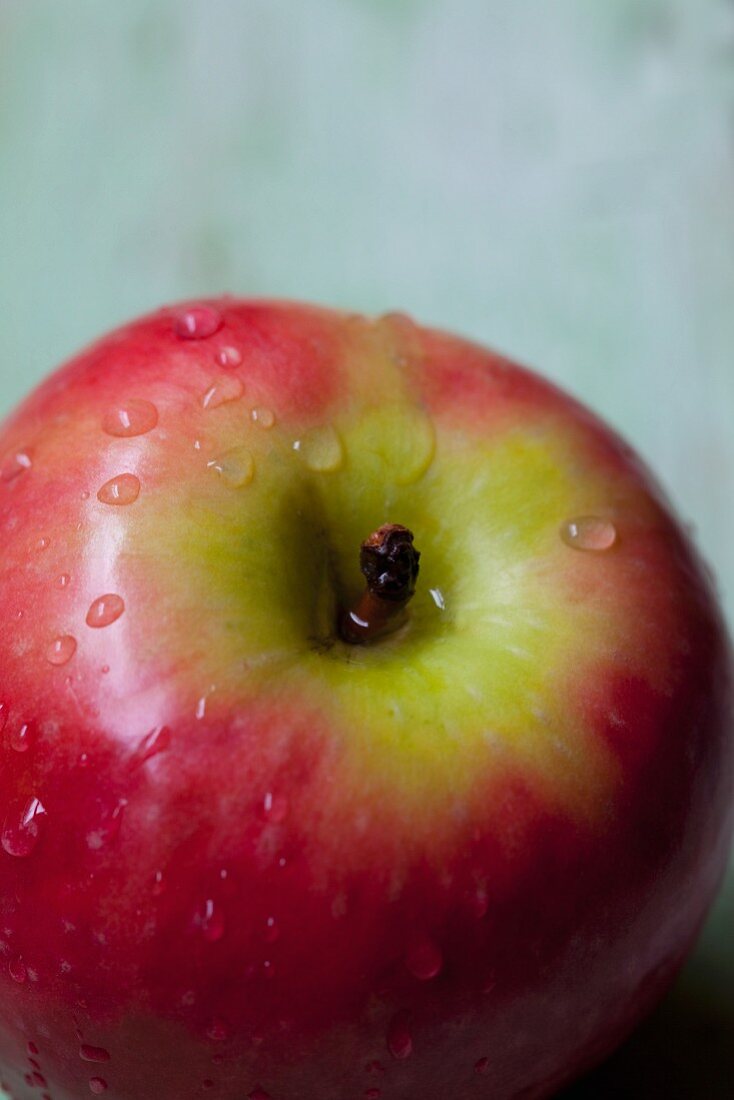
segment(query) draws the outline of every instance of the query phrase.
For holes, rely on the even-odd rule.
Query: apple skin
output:
[[[184,1100],[208,1093],[223,1100],[433,1100],[548,1096],[608,1053],[664,993],[690,948],[726,867],[732,807],[731,653],[707,572],[647,470],[614,433],[556,388],[489,351],[392,314],[375,321],[318,307],[225,299],[164,309],[107,336],[50,376],[6,422],[0,434],[0,753],[0,1073],[11,1097],[73,1100],[102,1091],[109,1100]],[[358,542],[387,520],[410,526],[423,558],[407,627],[371,647],[348,646],[334,635],[337,609],[359,597]],[[580,549],[559,534],[567,520],[597,515],[615,542],[605,550]]]

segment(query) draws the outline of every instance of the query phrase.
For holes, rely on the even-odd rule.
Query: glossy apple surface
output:
[[[74,1100],[102,1092],[110,1100],[265,1100],[461,1100],[545,1097],[611,1050],[665,990],[697,932],[725,866],[732,798],[730,654],[706,572],[649,475],[621,441],[580,406],[537,377],[474,345],[391,314],[377,321],[299,305],[224,300],[159,311],[102,339],[49,378],[5,424],[0,435],[0,822],[0,1064],[4,1086],[16,1100]],[[410,526],[423,558],[407,625],[373,646],[347,645],[336,634],[337,616],[363,591],[357,556],[361,540],[387,520]]]

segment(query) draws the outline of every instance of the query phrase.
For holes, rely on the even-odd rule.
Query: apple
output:
[[[732,824],[731,654],[707,572],[651,476],[625,444],[569,396],[496,354],[393,313],[377,320],[302,305],[223,299],[162,309],[103,338],[49,377],[6,422],[0,434],[0,728],[0,1077],[14,1100],[78,1100],[91,1093],[113,1100],[361,1100],[460,1100],[546,1097],[606,1055],[663,994],[691,946],[723,873]]]

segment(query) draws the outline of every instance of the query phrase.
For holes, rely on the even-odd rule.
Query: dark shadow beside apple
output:
[[[725,1000],[711,996],[711,990],[687,980],[685,976],[657,1010],[607,1062],[560,1095],[562,1100],[656,1100],[730,1100],[734,1095],[734,995],[731,991]]]

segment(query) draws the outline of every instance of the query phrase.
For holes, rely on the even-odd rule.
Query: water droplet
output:
[[[174,318],[173,325],[175,334],[181,339],[188,340],[199,340],[208,338],[215,334],[223,326],[223,318],[219,311],[211,306],[203,305],[195,305],[183,309],[177,312]]]
[[[271,916],[267,918],[265,932],[263,937],[266,943],[271,944],[276,942],[280,937],[280,930],[275,918]]]
[[[217,942],[222,939],[225,931],[225,921],[222,909],[218,907],[213,899],[207,899],[201,911],[197,913],[195,921],[207,942]]]
[[[408,1015],[404,1012],[399,1012],[393,1018],[389,1026],[387,1034],[387,1042],[388,1050],[395,1059],[402,1060],[407,1059],[413,1052],[413,1041],[409,1026]]]
[[[480,992],[484,994],[490,994],[495,990],[497,983],[494,971],[492,971],[485,975],[481,983]]]
[[[100,1077],[92,1077],[89,1081],[89,1085],[90,1091],[94,1094],[101,1094],[108,1089],[107,1081]]]
[[[569,546],[577,550],[602,552],[608,550],[614,545],[617,539],[616,528],[612,522],[603,518],[594,516],[582,516],[565,522],[561,528],[561,538]]]
[[[36,544],[36,549],[39,551],[43,551],[49,548],[50,544],[50,539],[46,537],[40,537]]]
[[[366,1088],[364,1095],[367,1100],[379,1100],[382,1094],[382,1090],[378,1087],[373,1087]]]
[[[205,1079],[202,1083],[202,1089],[208,1091],[214,1088],[215,1084],[213,1080],[209,1079]]]
[[[226,1041],[229,1037],[230,1033],[228,1025],[220,1019],[215,1019],[208,1025],[206,1032],[207,1037],[216,1042],[221,1042]]]
[[[31,468],[32,464],[32,460],[29,452],[23,450],[10,454],[4,461],[0,470],[0,479],[5,482],[9,482],[13,480],[22,473]]]
[[[371,1060],[366,1064],[365,1069],[368,1074],[377,1075],[384,1075],[386,1071],[384,1065],[377,1060]]]
[[[474,892],[468,893],[466,899],[468,909],[471,915],[477,920],[481,919],[487,914],[489,905],[489,900],[486,888],[480,887]]]
[[[474,1069],[475,1073],[479,1075],[483,1075],[487,1074],[489,1066],[489,1057],[481,1057],[475,1064]]]
[[[27,1044],[27,1053],[30,1055],[38,1055],[39,1049],[37,1045],[34,1042],[30,1041]]]
[[[1,838],[2,847],[9,855],[20,858],[30,856],[38,844],[46,815],[45,808],[38,798],[33,797],[11,803],[6,815]]]
[[[210,461],[208,467],[215,470],[227,484],[235,488],[243,487],[252,481],[255,471],[254,459],[250,451],[243,447],[239,447],[226,452],[221,458]]]
[[[86,1043],[82,1043],[79,1050],[79,1055],[81,1059],[88,1062],[103,1063],[109,1062],[111,1057],[109,1051],[101,1047],[91,1045]]]
[[[126,799],[120,799],[115,803],[101,808],[100,819],[97,827],[89,831],[86,836],[86,842],[89,849],[96,851],[115,840],[120,831],[127,801]]]
[[[441,589],[437,588],[432,588],[429,590],[432,598],[437,608],[442,611],[445,610],[445,600]]]
[[[51,665],[58,666],[62,666],[68,663],[75,654],[77,647],[76,639],[72,635],[58,636],[49,646],[46,653],[46,659]]]
[[[107,481],[98,491],[97,497],[100,502],[105,504],[122,506],[132,504],[137,500],[140,493],[141,485],[136,475],[129,473],[124,473]]]
[[[124,600],[117,594],[105,594],[94,601],[90,607],[86,617],[86,624],[93,628],[102,628],[110,625],[120,618],[125,609]]]
[[[248,1094],[248,1100],[271,1100],[270,1094],[264,1091],[261,1087],[258,1087]]]
[[[212,384],[202,397],[202,404],[205,409],[214,409],[224,404],[238,400],[244,392],[244,385],[238,378],[231,376],[226,376]]]
[[[334,472],[340,468],[344,460],[344,450],[342,442],[336,430],[330,424],[310,429],[299,439],[294,442],[293,447],[300,455],[308,468],[316,472]]]
[[[426,473],[434,458],[436,442],[434,424],[430,417],[420,409],[412,409],[401,417],[400,431],[406,434],[397,449],[398,460],[395,467],[395,478],[398,484],[403,485],[411,484],[417,481]]]
[[[216,691],[216,685],[212,684],[204,695],[198,699],[195,713],[197,721],[205,719],[209,697]]]
[[[281,823],[287,816],[289,807],[288,800],[286,796],[271,792],[267,792],[263,799],[262,808],[262,816],[269,822],[275,824]]]
[[[272,428],[276,420],[274,412],[269,407],[260,406],[251,409],[251,417],[254,422],[264,429],[268,429]]]
[[[170,729],[166,726],[157,726],[148,732],[140,741],[130,761],[130,767],[138,767],[158,754],[169,749],[171,742],[171,736]]]
[[[57,578],[56,585],[58,588],[63,589],[69,586],[71,579],[70,575],[68,573],[64,573]]]
[[[406,965],[413,976],[422,981],[427,981],[436,977],[440,972],[443,966],[443,958],[440,948],[428,935],[421,935],[416,937],[409,947],[406,957]]]
[[[45,1078],[38,1070],[34,1070],[32,1074],[32,1079],[34,1086],[44,1087],[48,1084]]]
[[[9,710],[8,706],[4,703],[0,703],[0,733],[2,733],[7,723]]]
[[[224,346],[217,351],[215,355],[215,360],[220,366],[228,368],[239,366],[242,362],[242,354],[235,346]]]
[[[19,984],[25,983],[27,979],[27,968],[22,958],[18,957],[9,961],[8,966],[8,971],[12,980]]]
[[[160,870],[155,872],[152,891],[155,896],[160,896],[165,892],[166,886],[164,875],[162,871]]]
[[[28,751],[34,742],[36,737],[36,730],[34,724],[29,722],[24,722],[16,729],[11,732],[9,736],[9,743],[12,749],[19,753],[23,753]]]
[[[125,404],[108,411],[103,420],[103,430],[109,435],[122,438],[139,436],[150,432],[158,424],[158,411],[152,403],[141,399],[131,399]]]

